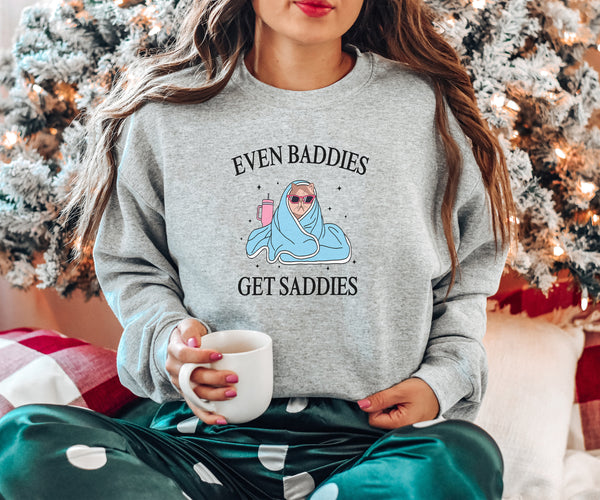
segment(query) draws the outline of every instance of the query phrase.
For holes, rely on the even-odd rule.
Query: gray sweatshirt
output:
[[[481,341],[486,329],[486,298],[496,292],[508,251],[495,252],[489,207],[480,172],[467,140],[450,112],[451,131],[463,152],[464,164],[454,211],[453,228],[462,273],[443,304],[452,267],[440,215],[446,177],[443,149],[434,124],[435,97],[431,83],[404,65],[350,46],[358,60],[349,74],[328,87],[307,91],[282,90],[252,77],[241,58],[232,79],[221,93],[203,104],[148,103],[127,119],[118,147],[119,168],[117,184],[103,217],[94,249],[96,271],[106,299],[124,328],[117,359],[121,381],[135,393],[160,402],[182,398],[170,381],[165,368],[168,339],[174,327],[184,318],[195,317],[214,330],[251,329],[272,335],[274,352],[274,397],[319,396],[358,400],[414,376],[425,380],[436,394],[444,417],[474,419],[486,387],[487,363]],[[188,69],[168,78],[182,87],[198,85],[203,77],[198,69]]]

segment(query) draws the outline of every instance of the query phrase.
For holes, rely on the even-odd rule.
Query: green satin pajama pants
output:
[[[267,499],[355,500],[360,499],[410,499],[439,500],[500,499],[502,491],[502,458],[497,445],[487,433],[473,424],[459,420],[440,421],[430,425],[419,424],[388,431],[370,427],[365,413],[353,402],[324,398],[275,398],[265,414],[248,424],[212,426],[200,422],[182,402],[166,403],[158,409],[149,428],[79,408],[47,405],[25,406],[12,411],[0,420],[0,498],[15,500],[125,499],[132,500],[204,499],[208,500]]]

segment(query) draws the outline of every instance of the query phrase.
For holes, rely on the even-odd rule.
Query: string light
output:
[[[589,296],[587,287],[583,286],[582,289],[581,307],[582,311],[586,310],[589,304]]]
[[[577,38],[576,33],[574,32],[570,32],[567,31],[563,32],[563,41],[568,44],[572,44],[576,42]]]
[[[49,128],[49,131],[51,135],[57,135],[58,131],[56,128]]]
[[[513,110],[518,112],[521,109],[519,105],[515,102],[511,100],[508,100],[505,106]]]
[[[593,182],[584,181],[580,179],[577,184],[578,189],[581,194],[581,198],[588,202],[592,200],[595,196],[598,188]]]
[[[598,188],[597,187],[593,182],[589,182],[581,181],[579,183],[579,188],[583,194],[589,195],[593,196]]]
[[[556,149],[554,150],[556,154],[559,158],[564,159],[568,156],[566,154],[562,149],[558,148],[554,148]]]
[[[159,24],[155,24],[148,34],[151,36],[155,35],[161,31],[161,27]]]
[[[559,245],[555,245],[553,250],[554,256],[558,257],[562,256],[565,252],[565,250]]]
[[[36,84],[34,84],[32,88],[36,93],[41,93],[43,91],[42,87]]]
[[[478,10],[484,8],[485,6],[485,0],[473,0],[472,4],[474,9]]]
[[[598,214],[594,214],[591,219],[593,225],[596,225],[600,223],[600,216]]]
[[[500,94],[497,93],[493,95],[491,99],[491,103],[494,108],[499,109],[504,106],[506,100],[504,96]]]
[[[16,144],[18,140],[18,134],[14,132],[10,131],[7,131],[4,136],[2,143],[5,147],[10,148]]]

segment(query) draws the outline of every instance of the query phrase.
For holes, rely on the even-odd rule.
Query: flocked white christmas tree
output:
[[[574,282],[582,287],[582,295],[600,300],[600,132],[593,115],[600,102],[598,75],[582,58],[588,48],[600,49],[600,0],[585,2],[553,2],[518,0],[426,0],[440,14],[436,26],[457,49],[472,78],[480,110],[501,139],[508,160],[522,237],[509,256],[508,265],[546,293],[551,287],[560,271],[569,271]],[[8,98],[0,100],[0,195],[0,273],[17,287],[53,287],[66,296],[77,287],[90,295],[99,292],[90,258],[77,268],[70,263],[66,230],[55,222],[63,195],[77,168],[83,145],[86,112],[101,100],[109,88],[117,69],[127,67],[139,52],[168,44],[191,0],[100,1],[76,0],[25,9],[12,53],[0,55],[0,85],[8,91]]]

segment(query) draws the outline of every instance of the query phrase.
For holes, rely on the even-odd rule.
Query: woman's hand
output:
[[[179,323],[172,333],[169,341],[166,368],[174,385],[181,392],[178,379],[180,369],[184,363],[210,363],[222,359],[222,354],[214,350],[208,349],[201,349],[201,337],[207,334],[207,330],[202,323],[194,319],[185,319]],[[238,382],[237,374],[231,371],[210,369],[199,367],[192,372],[191,382],[197,384],[193,391],[201,398],[211,401],[219,401],[231,399],[236,396],[235,387],[230,385]],[[211,425],[227,423],[225,417],[201,409],[191,403],[188,399],[184,398],[192,411],[197,416],[204,422]]]
[[[434,392],[428,384],[419,378],[409,378],[398,384],[387,389],[374,394],[358,402],[361,409],[369,414],[369,425],[384,429],[393,429],[418,422],[435,419],[439,412],[439,404]]]

